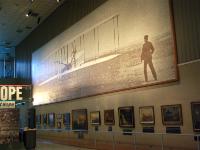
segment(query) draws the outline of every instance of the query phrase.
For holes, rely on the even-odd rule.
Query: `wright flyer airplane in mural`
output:
[[[169,0],[109,0],[78,22],[33,53],[32,58],[33,95],[34,99],[34,105],[37,105],[56,102],[90,96],[122,90],[135,88],[177,80],[177,67],[173,29],[172,25],[173,23]]]

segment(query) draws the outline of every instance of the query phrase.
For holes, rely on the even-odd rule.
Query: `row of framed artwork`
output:
[[[55,121],[57,118],[57,127],[59,128],[61,127],[61,123],[62,121],[65,126],[70,126],[70,125],[72,121],[72,130],[87,130],[88,128],[88,124],[87,109],[79,109],[75,110],[72,110],[72,115],[69,114],[71,113],[59,114],[51,113],[39,115],[37,115],[37,124],[41,124],[41,119],[44,126],[45,125],[49,124],[49,127],[55,127]],[[162,118],[163,125],[169,126],[173,125],[178,126],[183,125],[182,109],[181,104],[178,104],[174,105],[165,105],[161,106],[161,110]],[[134,128],[135,126],[134,106],[127,106],[125,107],[119,107],[118,109],[119,125],[120,127],[129,128]],[[139,107],[139,115],[140,123],[143,125],[154,125],[155,121],[154,106],[146,106],[142,107]],[[192,116],[193,122],[194,131],[200,131],[200,102],[192,102],[191,105]],[[109,109],[111,110],[104,110],[104,124],[110,126],[115,125],[115,122],[114,109]],[[91,125],[95,125],[96,126],[101,125],[101,115],[100,111],[93,111],[91,112],[90,113],[90,121]]]

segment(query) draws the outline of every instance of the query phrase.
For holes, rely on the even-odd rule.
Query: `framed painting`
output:
[[[70,113],[68,112],[64,114],[63,115],[63,124],[66,125],[70,126],[71,118],[70,120],[71,116],[70,118]]]
[[[88,130],[88,124],[87,113],[87,109],[78,109],[76,110],[72,110],[72,130]]]
[[[175,105],[167,105],[161,106],[162,119],[163,125],[183,125],[182,113],[182,109],[181,104],[177,104]]]
[[[90,112],[90,119],[91,125],[100,125],[101,123],[100,111],[92,111],[94,112]]]
[[[118,108],[119,120],[119,125],[120,127],[131,128],[135,127],[135,123],[134,112],[134,107],[132,106],[129,106],[125,107],[120,107]]]
[[[41,114],[37,114],[36,117],[36,124],[39,125],[41,124]]]
[[[56,115],[57,120],[61,120],[62,118],[62,114],[59,113],[57,114]]]
[[[49,127],[55,127],[55,113],[49,113],[48,116],[48,123]]]
[[[114,110],[115,109],[110,109],[112,110],[104,110],[104,124],[107,125],[114,125],[115,123]]]
[[[192,118],[193,124],[193,129],[195,132],[199,132],[200,130],[200,102],[192,102],[191,105]]]
[[[144,125],[151,125],[155,124],[154,108],[153,106],[145,106],[143,107],[139,107],[139,115],[140,123]]]
[[[42,117],[43,125],[47,125],[47,114],[42,114]]]

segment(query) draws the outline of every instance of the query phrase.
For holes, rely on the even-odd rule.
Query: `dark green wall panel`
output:
[[[175,27],[177,43],[178,55],[178,59],[179,63],[187,62],[192,60],[199,59],[200,57],[200,11],[199,7],[200,5],[200,1],[198,0],[173,0],[174,14],[175,23]]]

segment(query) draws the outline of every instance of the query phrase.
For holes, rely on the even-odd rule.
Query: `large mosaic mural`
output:
[[[0,144],[7,144],[19,142],[19,110],[17,109],[0,109]]]
[[[177,69],[174,37],[172,24],[173,24],[169,0],[109,0],[87,16],[39,49],[32,54],[32,73],[34,89],[33,88],[34,105],[37,105],[56,102],[101,94],[151,85],[177,80]]]

